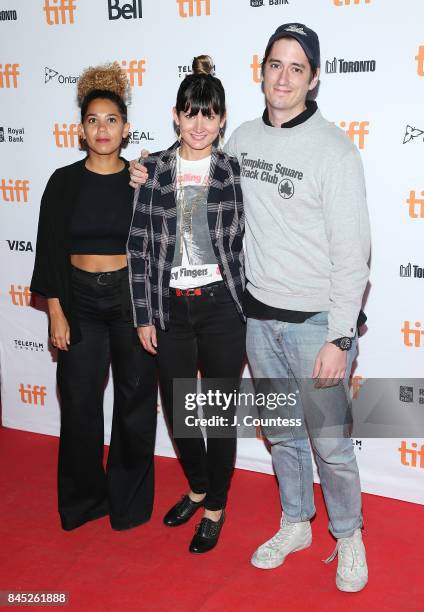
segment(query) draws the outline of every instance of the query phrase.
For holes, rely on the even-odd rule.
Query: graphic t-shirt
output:
[[[223,280],[221,275],[210,237],[207,215],[207,199],[209,183],[210,156],[204,159],[192,161],[181,158],[177,150],[177,229],[175,250],[171,273],[170,287],[184,289],[197,287]]]

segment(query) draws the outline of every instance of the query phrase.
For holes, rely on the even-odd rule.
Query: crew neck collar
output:
[[[280,128],[287,129],[295,127],[303,123],[309,119],[318,109],[316,101],[310,100],[306,100],[306,109],[296,116],[287,122],[281,124]],[[269,117],[268,108],[266,107],[263,113],[262,118],[264,124],[270,127],[275,127],[270,123]]]

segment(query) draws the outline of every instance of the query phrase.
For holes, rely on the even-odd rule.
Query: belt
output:
[[[226,287],[223,281],[219,282],[210,284],[195,288],[182,289],[170,287],[170,293],[178,297],[191,297],[205,295],[214,295],[214,292],[220,289]]]
[[[72,266],[72,270],[74,275],[78,276],[86,280],[95,281],[98,285],[103,286],[108,286],[113,283],[117,281],[128,273],[128,269],[127,267],[112,271],[99,273],[95,272],[89,272]]]

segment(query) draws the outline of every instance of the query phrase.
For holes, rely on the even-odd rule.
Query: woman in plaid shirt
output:
[[[234,406],[224,410],[213,405],[214,392],[233,392],[238,386],[245,353],[245,320],[242,310],[242,296],[245,283],[242,246],[244,219],[238,162],[214,146],[225,125],[225,93],[220,80],[213,76],[213,61],[207,56],[200,56],[193,61],[193,72],[180,85],[173,114],[179,141],[166,150],[150,155],[144,162],[148,172],[147,182],[136,192],[134,214],[128,244],[128,252],[134,319],[140,340],[145,350],[157,356],[162,403],[191,489],[164,516],[164,523],[171,528],[187,522],[200,507],[204,506],[204,515],[190,544],[190,552],[206,553],[216,545],[225,517],[224,510],[235,457],[236,437],[233,424]],[[209,393],[207,406],[203,407],[204,423],[198,418],[195,401],[187,403],[187,397],[194,398],[198,368],[204,379],[215,379],[203,384],[202,392]],[[206,424],[207,450],[200,426]],[[173,379],[189,379],[178,383],[174,390]]]

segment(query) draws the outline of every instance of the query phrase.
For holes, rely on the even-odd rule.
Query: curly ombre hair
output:
[[[130,98],[130,85],[126,74],[122,67],[116,62],[89,68],[85,70],[79,79],[77,89],[77,97],[81,110],[81,121],[83,122],[90,102],[96,99],[108,99],[115,102],[125,123],[127,120],[127,104]]]

